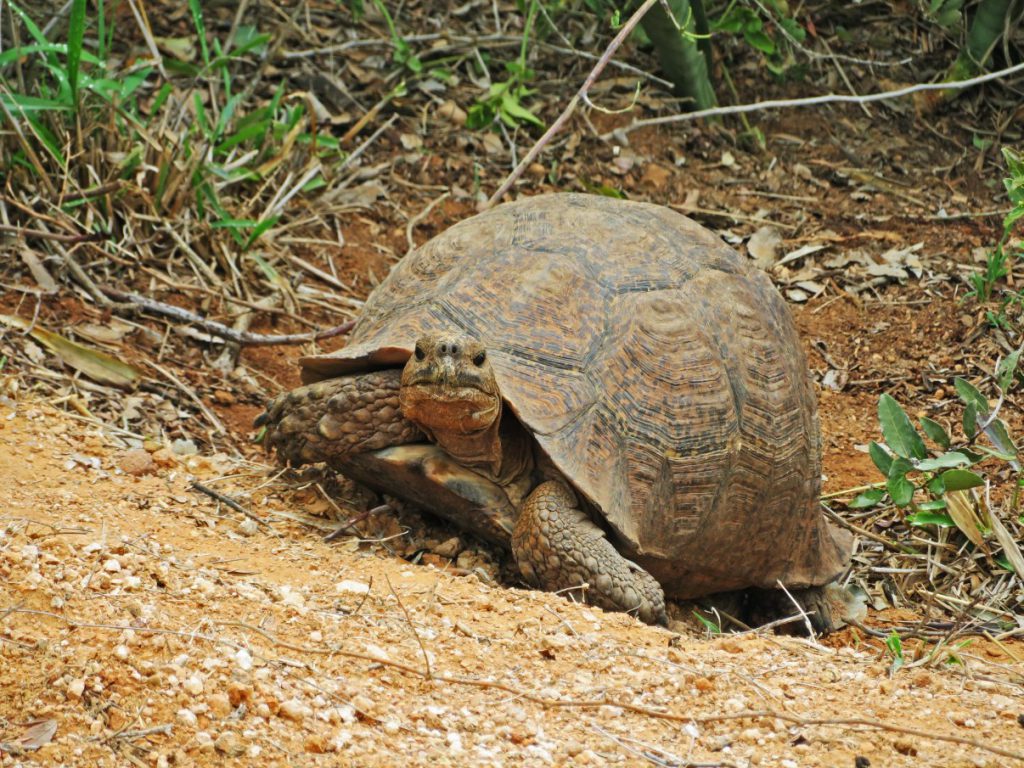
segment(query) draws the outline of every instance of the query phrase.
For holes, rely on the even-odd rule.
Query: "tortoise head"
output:
[[[501,411],[501,395],[486,350],[480,342],[467,336],[454,333],[435,333],[420,338],[402,372],[400,398],[403,414],[432,435],[472,435],[488,430],[499,422]]]

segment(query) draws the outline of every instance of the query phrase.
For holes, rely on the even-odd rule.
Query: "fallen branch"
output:
[[[629,125],[605,135],[601,138],[611,138],[616,131],[621,131],[627,134],[640,128],[713,117],[754,112],[773,109],[802,107],[836,103],[866,104],[872,102],[897,99],[917,92],[937,90],[964,89],[987,82],[999,79],[1024,70],[1024,62],[991,73],[960,81],[918,84],[894,90],[864,95],[832,94],[794,99],[766,100],[749,104],[726,106],[635,121]]]
[[[132,304],[140,308],[143,312],[171,318],[181,322],[199,326],[210,334],[244,346],[291,345],[323,340],[348,333],[355,326],[355,320],[350,320],[332,328],[321,331],[296,334],[268,335],[236,330],[226,325],[206,318],[188,310],[141,296],[106,287],[100,285],[100,290],[107,296],[118,301]]]

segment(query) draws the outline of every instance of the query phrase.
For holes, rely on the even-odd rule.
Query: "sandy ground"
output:
[[[0,481],[5,502],[0,523],[0,765],[501,765],[1002,766],[1024,760],[1022,665],[991,644],[974,644],[921,660],[908,645],[904,667],[892,673],[892,655],[849,629],[821,643],[769,634],[708,637],[681,623],[671,632],[545,594],[494,586],[477,577],[393,559],[379,544],[322,541],[311,529],[279,516],[286,508],[263,468],[218,456],[177,459],[165,449],[153,453],[151,467],[91,427],[38,403],[0,403]],[[190,489],[196,478],[239,500],[269,524],[261,525]],[[19,755],[20,740],[45,739],[54,727],[52,741]]]

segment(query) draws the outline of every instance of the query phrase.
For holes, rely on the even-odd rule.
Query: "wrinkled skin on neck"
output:
[[[458,334],[437,334],[419,339],[412,355],[403,370],[401,379],[400,402],[404,416],[414,422],[447,453],[464,465],[475,469],[504,485],[525,471],[522,460],[508,460],[523,453],[525,445],[509,445],[508,436],[502,436],[502,401],[497,382],[485,349],[478,341]],[[511,442],[523,443],[526,437]]]

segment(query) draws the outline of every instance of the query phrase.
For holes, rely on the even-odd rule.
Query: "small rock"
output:
[[[175,714],[178,721],[187,726],[194,727],[197,725],[197,717],[189,708],[182,708]]]
[[[182,685],[185,691],[191,695],[197,696],[203,692],[204,686],[202,678],[197,675],[192,675],[185,680]]]
[[[115,647],[114,652],[115,657],[122,661],[128,659],[130,655],[130,649],[125,645],[122,644]]]
[[[912,757],[917,755],[917,744],[912,740],[905,738],[899,738],[894,741],[893,746],[896,751],[903,755],[910,756]]]
[[[214,742],[214,746],[217,752],[230,757],[234,757],[242,755],[246,750],[245,744],[239,735],[232,731],[225,731],[218,736]]]
[[[198,731],[195,735],[195,740],[199,746],[200,749],[204,751],[211,752],[215,749],[213,737],[206,731]]]
[[[209,696],[207,702],[210,713],[217,718],[225,718],[229,716],[233,710],[229,695],[225,693],[218,692]]]
[[[236,652],[235,657],[236,664],[241,670],[246,671],[251,670],[253,665],[253,660],[251,655],[247,649],[241,648]]]
[[[75,679],[68,684],[67,693],[68,698],[80,699],[84,691],[85,685],[84,679]]]
[[[111,573],[119,572],[121,569],[121,565],[119,561],[113,558],[109,559],[103,564],[103,568],[106,572]]]
[[[312,714],[312,709],[297,699],[293,698],[285,701],[281,705],[278,714],[282,718],[296,722],[300,722]]]
[[[174,454],[168,448],[160,448],[151,454],[153,460],[158,466],[169,467],[176,465],[178,461]]]
[[[304,742],[304,747],[305,751],[314,754],[323,754],[330,750],[331,745],[326,736],[322,734],[314,734],[307,737]]]
[[[427,566],[432,566],[437,569],[442,570],[449,566],[451,561],[432,552],[422,553],[419,561],[420,565]]]
[[[459,537],[451,537],[434,548],[434,553],[442,557],[453,559],[459,554],[463,547],[462,543]]]
[[[361,582],[348,580],[343,580],[335,585],[335,591],[339,593],[364,594],[369,593],[369,585]]]
[[[173,441],[171,445],[171,449],[174,454],[180,456],[189,456],[198,453],[198,449],[194,441],[187,439],[178,438]]]
[[[156,466],[150,453],[142,449],[133,449],[123,453],[118,462],[119,468],[128,475],[139,476],[155,472]]]
[[[253,691],[252,687],[244,683],[237,681],[230,681],[227,687],[227,694],[231,707],[236,707],[243,703],[251,702]]]
[[[254,535],[258,532],[259,527],[255,520],[248,517],[246,517],[238,524],[238,532],[244,536],[250,536]]]

